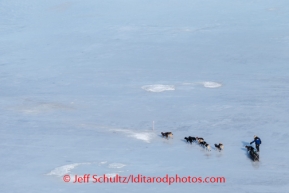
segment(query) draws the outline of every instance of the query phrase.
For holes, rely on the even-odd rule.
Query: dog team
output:
[[[192,144],[193,142],[197,142],[200,146],[204,147],[207,151],[211,151],[211,148],[209,144],[205,141],[204,140],[202,137],[192,137],[191,136],[183,138],[188,142]],[[224,146],[222,143],[218,143],[220,144],[214,144],[216,149],[220,151],[223,150]]]
[[[194,142],[197,142],[200,146],[204,147],[207,151],[211,151],[211,148],[209,144],[205,141],[204,140],[202,137],[194,137],[188,136],[190,137],[185,137],[184,139],[191,144]],[[173,136],[172,132],[161,132],[162,136],[166,138],[166,139],[173,138]],[[221,143],[217,144],[215,144],[215,148],[220,151],[224,149],[224,145]]]
[[[261,143],[261,139],[257,136],[255,134],[254,139],[250,144],[255,143],[256,147],[256,151],[253,146],[245,146],[245,149],[246,147],[248,153],[253,161],[259,161],[259,147]],[[196,142],[201,146],[204,147],[207,151],[211,151],[211,148],[209,144],[201,137],[197,137],[188,136],[183,138],[187,141],[187,143],[193,144],[191,143]],[[166,139],[173,138],[173,136],[172,132],[161,132],[162,136],[166,138]],[[221,151],[224,149],[224,145],[221,143],[217,144],[214,144],[216,150]]]

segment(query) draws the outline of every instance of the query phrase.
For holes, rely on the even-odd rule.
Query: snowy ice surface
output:
[[[59,167],[58,167],[54,169],[46,175],[51,175],[62,176],[66,174],[69,174],[71,170],[80,165],[87,164],[91,164],[89,163],[73,163],[75,164],[70,164]]]
[[[150,143],[150,142],[154,135],[152,132],[137,132],[125,129],[111,129],[111,131],[125,133],[123,134],[127,134],[128,137],[132,137],[137,139],[142,140],[148,143]]]
[[[204,87],[209,88],[217,88],[223,86],[219,83],[213,82],[203,82],[202,85],[203,83]]]
[[[143,89],[150,92],[157,92],[170,91],[175,90],[175,87],[172,85],[144,85],[146,86],[142,86],[142,90]]]
[[[109,164],[109,168],[121,168],[125,166],[124,164],[118,163],[111,163],[113,164]]]
[[[178,86],[182,87],[187,86],[188,88],[188,86],[192,87],[201,85],[206,88],[217,88],[222,86],[222,84],[220,83],[208,81],[204,81],[206,82],[187,83],[183,83],[179,85],[175,86],[176,85],[163,85],[159,84],[153,85],[148,85],[142,86],[142,89],[147,91],[150,92],[157,92],[172,91],[176,90],[176,86],[178,89]]]
[[[101,1],[97,0],[0,0],[0,7],[0,166],[0,192],[6,193],[107,192],[161,192],[192,192],[289,193],[289,155],[288,151],[289,97],[289,0],[240,1],[222,0],[160,0],[156,1],[124,0]],[[143,175],[154,177],[170,175],[205,177],[210,176],[222,176],[226,178],[225,184],[151,184],[147,183],[131,184],[65,183],[62,177],[67,174],[73,178],[87,174],[115,176]],[[251,162],[244,147],[252,141],[255,134],[262,139],[260,162]],[[187,136],[201,136],[213,147],[210,152],[196,144],[189,144],[183,139]],[[213,143],[224,143],[224,152],[215,151]],[[164,139],[160,133],[171,131],[174,139]]]

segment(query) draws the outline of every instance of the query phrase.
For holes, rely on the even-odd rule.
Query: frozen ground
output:
[[[230,193],[234,192],[287,193],[289,189],[289,159],[288,146],[289,104],[288,100],[289,90],[289,2],[285,0],[244,1],[164,0],[154,1],[132,0],[80,0],[69,1],[51,0],[0,0],[0,156],[0,191],[9,193],[27,192],[31,193],[62,192],[184,192],[193,191]],[[82,184],[64,183],[61,177],[65,174],[131,175],[162,176],[167,174],[185,176],[225,176],[226,184],[117,184]],[[207,152],[199,146],[186,144],[183,139],[187,135],[204,137],[209,144],[223,142],[226,149],[221,153],[215,151]],[[255,134],[262,139],[260,162],[255,164],[249,159],[243,146],[252,140]],[[174,139],[166,140],[159,136],[161,131],[173,131]]]

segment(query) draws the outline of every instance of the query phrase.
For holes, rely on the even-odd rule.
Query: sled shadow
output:
[[[242,142],[242,148],[239,148],[244,151],[244,153],[249,160],[253,161],[250,155],[250,154],[245,146],[251,146],[250,143],[243,141]]]
[[[248,146],[250,146],[250,143],[248,142],[242,141],[242,145],[243,147]]]
[[[245,155],[246,155],[246,157],[252,161],[252,159],[249,152],[248,151],[245,147],[243,147],[239,149],[243,150]]]

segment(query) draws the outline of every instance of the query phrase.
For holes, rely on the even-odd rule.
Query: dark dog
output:
[[[205,140],[202,138],[196,137],[196,141],[197,140],[199,144]]]
[[[172,139],[173,135],[172,132],[161,132],[162,136],[166,138],[167,140],[170,136]]]
[[[248,153],[249,153],[252,160],[255,161],[259,161],[259,155],[252,146],[245,146],[247,149]]]
[[[188,142],[192,143],[192,139],[188,137],[183,138]]]
[[[221,143],[217,144],[219,145],[215,144],[214,144],[216,148],[220,151],[224,149],[224,145]]]
[[[206,146],[204,145],[208,144],[204,141],[202,141],[198,143],[202,146]]]
[[[254,151],[254,148],[251,146],[245,146],[247,149],[247,151]]]
[[[211,151],[210,145],[206,143],[204,146],[206,149],[206,150]]]
[[[210,145],[205,142],[206,141],[202,141],[198,143],[200,144],[200,145],[204,147],[207,151],[211,151]]]
[[[189,136],[189,137],[192,141],[193,142],[197,141],[196,140],[196,138],[194,137]]]
[[[196,141],[196,138],[194,137],[188,136],[190,137],[187,137],[183,138],[187,140],[186,141],[191,143],[192,145],[192,142]]]

